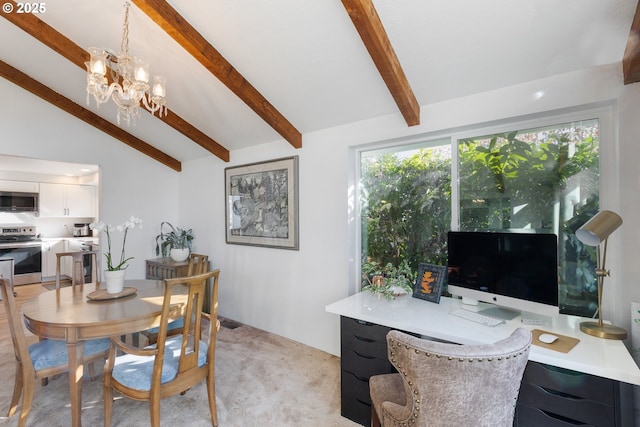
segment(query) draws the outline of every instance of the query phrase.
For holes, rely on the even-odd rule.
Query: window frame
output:
[[[390,152],[413,148],[434,146],[436,142],[448,139],[451,145],[451,230],[459,231],[460,205],[460,192],[458,172],[458,145],[461,139],[473,138],[478,136],[551,126],[582,120],[597,119],[599,126],[599,187],[600,207],[619,211],[620,195],[618,191],[602,191],[608,188],[619,188],[619,175],[616,167],[619,155],[617,132],[614,121],[615,104],[603,104],[567,110],[549,112],[533,115],[516,117],[509,119],[432,132],[353,146],[349,147],[348,195],[349,252],[348,281],[347,291],[349,296],[361,291],[361,225],[360,182],[361,160],[364,154],[373,151]],[[616,248],[610,246],[608,250],[613,264],[617,264]],[[609,265],[613,269],[619,270],[620,265]]]

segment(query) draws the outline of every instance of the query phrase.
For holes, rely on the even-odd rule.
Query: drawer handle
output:
[[[562,392],[556,390],[552,390],[541,386],[537,386],[546,393],[564,398],[570,399],[576,401],[581,401],[586,399],[581,398],[581,397]]]
[[[356,355],[362,358],[370,359],[371,360],[376,358],[374,356],[366,355],[360,353],[354,350],[352,350]]]
[[[344,372],[349,374],[351,375],[358,380],[363,382],[367,382],[368,384],[369,378],[360,376],[350,371],[346,370]]]
[[[366,402],[356,398],[355,400],[360,403],[369,407],[371,407],[372,403],[370,402]]]
[[[568,424],[579,426],[583,426],[590,425],[573,419],[568,418],[555,414],[540,409],[540,411],[544,413],[547,417],[561,421]]]
[[[375,340],[368,338],[356,335],[354,335],[355,338],[361,341],[368,342],[375,342]]]
[[[569,376],[578,377],[584,376],[586,374],[579,372],[575,371],[564,368],[557,367],[540,363],[541,364],[537,364],[544,370],[551,372]]]

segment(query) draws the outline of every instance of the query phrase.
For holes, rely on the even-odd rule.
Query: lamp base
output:
[[[607,324],[603,324],[602,326],[597,322],[582,322],[580,325],[580,330],[585,333],[599,338],[617,340],[623,340],[627,338],[627,332],[622,328],[613,325]]]

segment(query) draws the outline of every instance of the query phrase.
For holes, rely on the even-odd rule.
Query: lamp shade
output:
[[[579,228],[575,233],[576,237],[583,243],[589,246],[596,246],[603,242],[606,238],[622,224],[622,218],[614,212],[607,210],[602,210]]]

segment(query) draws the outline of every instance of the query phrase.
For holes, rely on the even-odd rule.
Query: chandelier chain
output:
[[[122,36],[121,45],[120,49],[122,54],[129,55],[129,10],[130,4],[127,0],[125,3],[125,14],[124,19]]]

